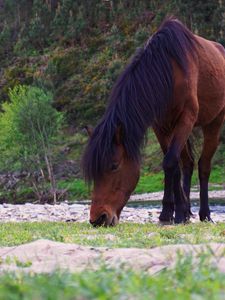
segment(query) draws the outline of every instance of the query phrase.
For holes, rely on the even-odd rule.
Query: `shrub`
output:
[[[5,167],[9,170],[11,165],[31,173],[30,179],[37,196],[40,201],[45,191],[40,189],[37,183],[39,178],[36,173],[41,174],[43,184],[50,181],[51,192],[55,202],[56,200],[56,187],[52,164],[53,155],[52,148],[55,139],[62,124],[62,114],[56,111],[51,105],[52,97],[51,93],[43,91],[42,89],[36,87],[20,86],[20,85],[9,91],[9,95],[11,102],[2,104],[4,112],[0,114],[0,150],[2,159],[1,163],[3,169]]]

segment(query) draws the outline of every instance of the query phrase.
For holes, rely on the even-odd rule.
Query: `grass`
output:
[[[163,172],[158,172],[160,173],[150,174],[143,174],[140,178],[137,186],[134,193],[138,194],[151,192],[155,192],[163,190],[164,179],[164,175]]]
[[[164,186],[164,175],[162,171],[160,172],[147,174],[149,173],[144,173],[140,178],[139,182],[134,192],[138,194],[142,193],[151,192],[155,192],[163,190]],[[221,185],[221,187],[218,186],[214,187],[209,188],[214,190],[222,188],[225,182],[225,174],[224,167],[216,166],[214,166],[211,173],[209,183],[215,185]],[[194,185],[198,185],[199,183],[197,170],[195,170],[193,174],[192,181],[192,186]]]
[[[105,228],[94,228],[86,223],[58,223],[46,222],[44,223],[2,223],[0,229],[0,246],[10,246],[17,245],[33,241],[39,239],[48,239],[61,242],[70,243],[75,243],[89,246],[120,247],[127,247],[150,248],[163,245],[184,243],[195,244],[210,242],[218,242],[225,243],[225,223],[212,224],[210,223],[199,223],[184,225],[176,225],[160,226],[156,224],[146,223],[148,224],[140,224],[122,223],[115,227]]]
[[[173,300],[206,299],[215,300],[224,299],[225,283],[225,274],[219,272],[213,265],[209,265],[207,258],[202,256],[197,264],[193,262],[192,257],[179,257],[175,267],[171,270],[164,270],[154,276],[150,276],[146,271],[141,272],[122,269],[111,269],[104,266],[97,271],[87,270],[80,273],[71,274],[58,272],[48,275],[42,274],[38,275],[26,274],[15,274],[9,273],[0,277],[0,299],[15,300],[37,300],[41,299],[56,300],[60,299],[71,300],[87,300],[85,299],[108,300],[138,299]]]
[[[79,179],[71,179],[67,180],[62,180],[58,181],[58,188],[61,189],[66,189],[68,192],[69,196],[69,200],[74,200],[74,199],[78,200],[82,199],[86,199],[90,198],[90,193],[87,186],[84,181],[85,180]]]
[[[140,178],[137,186],[134,192],[136,194],[161,191],[164,187],[164,175],[162,171],[157,173],[153,173],[143,172]],[[70,201],[85,199],[90,198],[90,192],[82,179],[71,179],[69,180],[62,180],[58,182],[58,189],[67,189],[68,191]],[[209,183],[219,185],[215,187],[210,187],[210,189],[222,189],[225,182],[225,175],[223,167],[216,166],[212,170]],[[196,170],[193,175],[192,181],[192,185],[198,185],[198,175]]]
[[[211,253],[205,255],[201,254],[196,264],[191,256],[179,256],[175,268],[165,269],[151,277],[146,271],[129,270],[124,268],[114,269],[103,265],[97,270],[86,270],[79,273],[63,273],[59,271],[50,274],[16,273],[3,273],[0,277],[0,300],[72,300],[125,300],[141,299],[172,300],[187,300],[192,299],[217,300],[224,299],[225,283],[225,274],[219,272],[209,261]],[[56,223],[46,222],[44,223],[2,223],[0,227],[0,246],[11,246],[29,242],[37,239],[44,238],[67,243],[77,243],[82,245],[112,247],[128,247],[150,248],[163,245],[183,243],[192,244],[211,242],[225,243],[225,223],[212,224],[204,223],[181,225],[160,226],[155,224],[137,224],[125,223],[109,228],[94,228],[86,223]],[[24,264],[17,260],[16,264],[24,269],[32,263]]]

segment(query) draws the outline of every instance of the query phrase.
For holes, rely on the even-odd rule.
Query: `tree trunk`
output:
[[[56,204],[57,199],[56,186],[55,177],[54,177],[52,165],[48,156],[47,155],[46,153],[45,156],[45,160],[48,172],[50,182],[51,186],[51,188],[53,195],[53,203]]]

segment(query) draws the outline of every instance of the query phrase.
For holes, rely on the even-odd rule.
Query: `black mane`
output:
[[[125,69],[119,77],[115,84],[111,94],[109,104],[103,117],[95,129],[91,137],[84,153],[82,166],[85,179],[89,182],[99,179],[105,171],[109,169],[112,162],[112,158],[114,149],[114,139],[116,131],[119,126],[122,130],[122,141],[129,159],[138,161],[140,158],[140,150],[144,140],[145,133],[148,127],[152,125],[154,121],[160,121],[164,116],[166,110],[172,99],[173,85],[173,72],[171,62],[171,58],[177,62],[186,75],[188,72],[188,63],[187,54],[190,53],[193,55],[196,42],[193,34],[181,23],[177,19],[170,18],[164,22],[158,31],[149,39],[144,47],[138,50],[131,62]]]

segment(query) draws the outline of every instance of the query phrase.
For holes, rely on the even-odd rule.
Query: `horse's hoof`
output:
[[[199,217],[201,222],[209,222],[213,223],[215,222],[211,219],[210,215],[210,211],[208,209],[206,210],[200,210],[199,213]]]
[[[216,224],[216,222],[212,220],[213,219],[209,216],[211,215],[206,215],[208,216],[200,216],[200,221],[203,222],[208,222],[214,224]]]
[[[163,219],[160,219],[159,217],[159,224],[162,225],[170,225],[174,224],[174,218],[166,219],[167,220]]]
[[[173,213],[170,213],[162,211],[159,217],[159,221],[164,224],[169,224],[173,223],[174,218],[173,217]]]
[[[176,213],[175,211],[175,215],[174,222],[176,224],[186,224],[190,222],[190,217],[189,213],[180,212]]]

